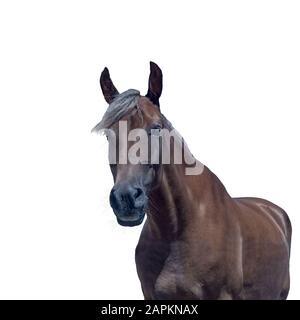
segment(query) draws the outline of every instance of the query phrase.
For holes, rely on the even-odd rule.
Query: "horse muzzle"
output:
[[[143,188],[137,186],[133,186],[128,183],[123,183],[121,184],[115,185],[110,194],[110,204],[117,218],[118,223],[123,226],[134,226],[138,225],[142,223],[145,215],[145,209],[147,201],[147,198],[143,189]]]

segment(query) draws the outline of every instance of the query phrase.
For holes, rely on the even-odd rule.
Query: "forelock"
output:
[[[102,119],[92,130],[92,132],[98,132],[102,130],[110,127],[119,120],[123,117],[128,114],[136,107],[137,107],[138,101],[140,97],[140,93],[138,90],[130,89],[118,95],[109,105]]]

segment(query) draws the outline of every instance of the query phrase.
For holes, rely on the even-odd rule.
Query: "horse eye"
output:
[[[151,129],[152,130],[161,130],[162,128],[160,124],[156,124],[152,126]]]
[[[150,130],[150,134],[154,134],[154,135],[159,133],[162,128],[161,125],[157,124],[156,124],[152,126]]]

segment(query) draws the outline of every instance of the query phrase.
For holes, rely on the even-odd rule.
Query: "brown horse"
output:
[[[147,217],[136,250],[136,266],[145,299],[286,299],[289,291],[289,263],[291,239],[291,225],[288,217],[284,210],[269,201],[257,198],[231,198],[220,180],[205,165],[199,174],[186,174],[186,167],[191,166],[185,161],[178,165],[172,156],[169,165],[161,161],[162,145],[153,150],[148,144],[150,154],[159,153],[159,161],[154,164],[150,162],[124,163],[119,162],[121,149],[127,151],[134,143],[119,135],[121,121],[126,121],[128,133],[133,129],[142,128],[151,136],[153,130],[173,129],[169,121],[161,114],[159,100],[162,90],[162,72],[156,64],[151,62],[148,93],[144,96],[140,96],[138,91],[132,90],[119,94],[112,82],[107,68],[101,73],[100,83],[106,101],[110,104],[101,122],[95,127],[96,131],[107,127],[115,134],[116,162],[110,164],[115,183],[110,195],[110,203],[120,225],[133,226],[142,223],[145,213]],[[171,142],[169,151],[182,150],[181,139],[173,138]],[[202,165],[197,160],[194,165]],[[108,136],[110,146],[112,139]]]

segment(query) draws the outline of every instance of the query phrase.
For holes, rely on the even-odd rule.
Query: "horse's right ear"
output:
[[[100,84],[105,100],[110,104],[115,97],[119,94],[118,90],[116,89],[110,77],[109,70],[105,67],[101,74],[100,79]]]

